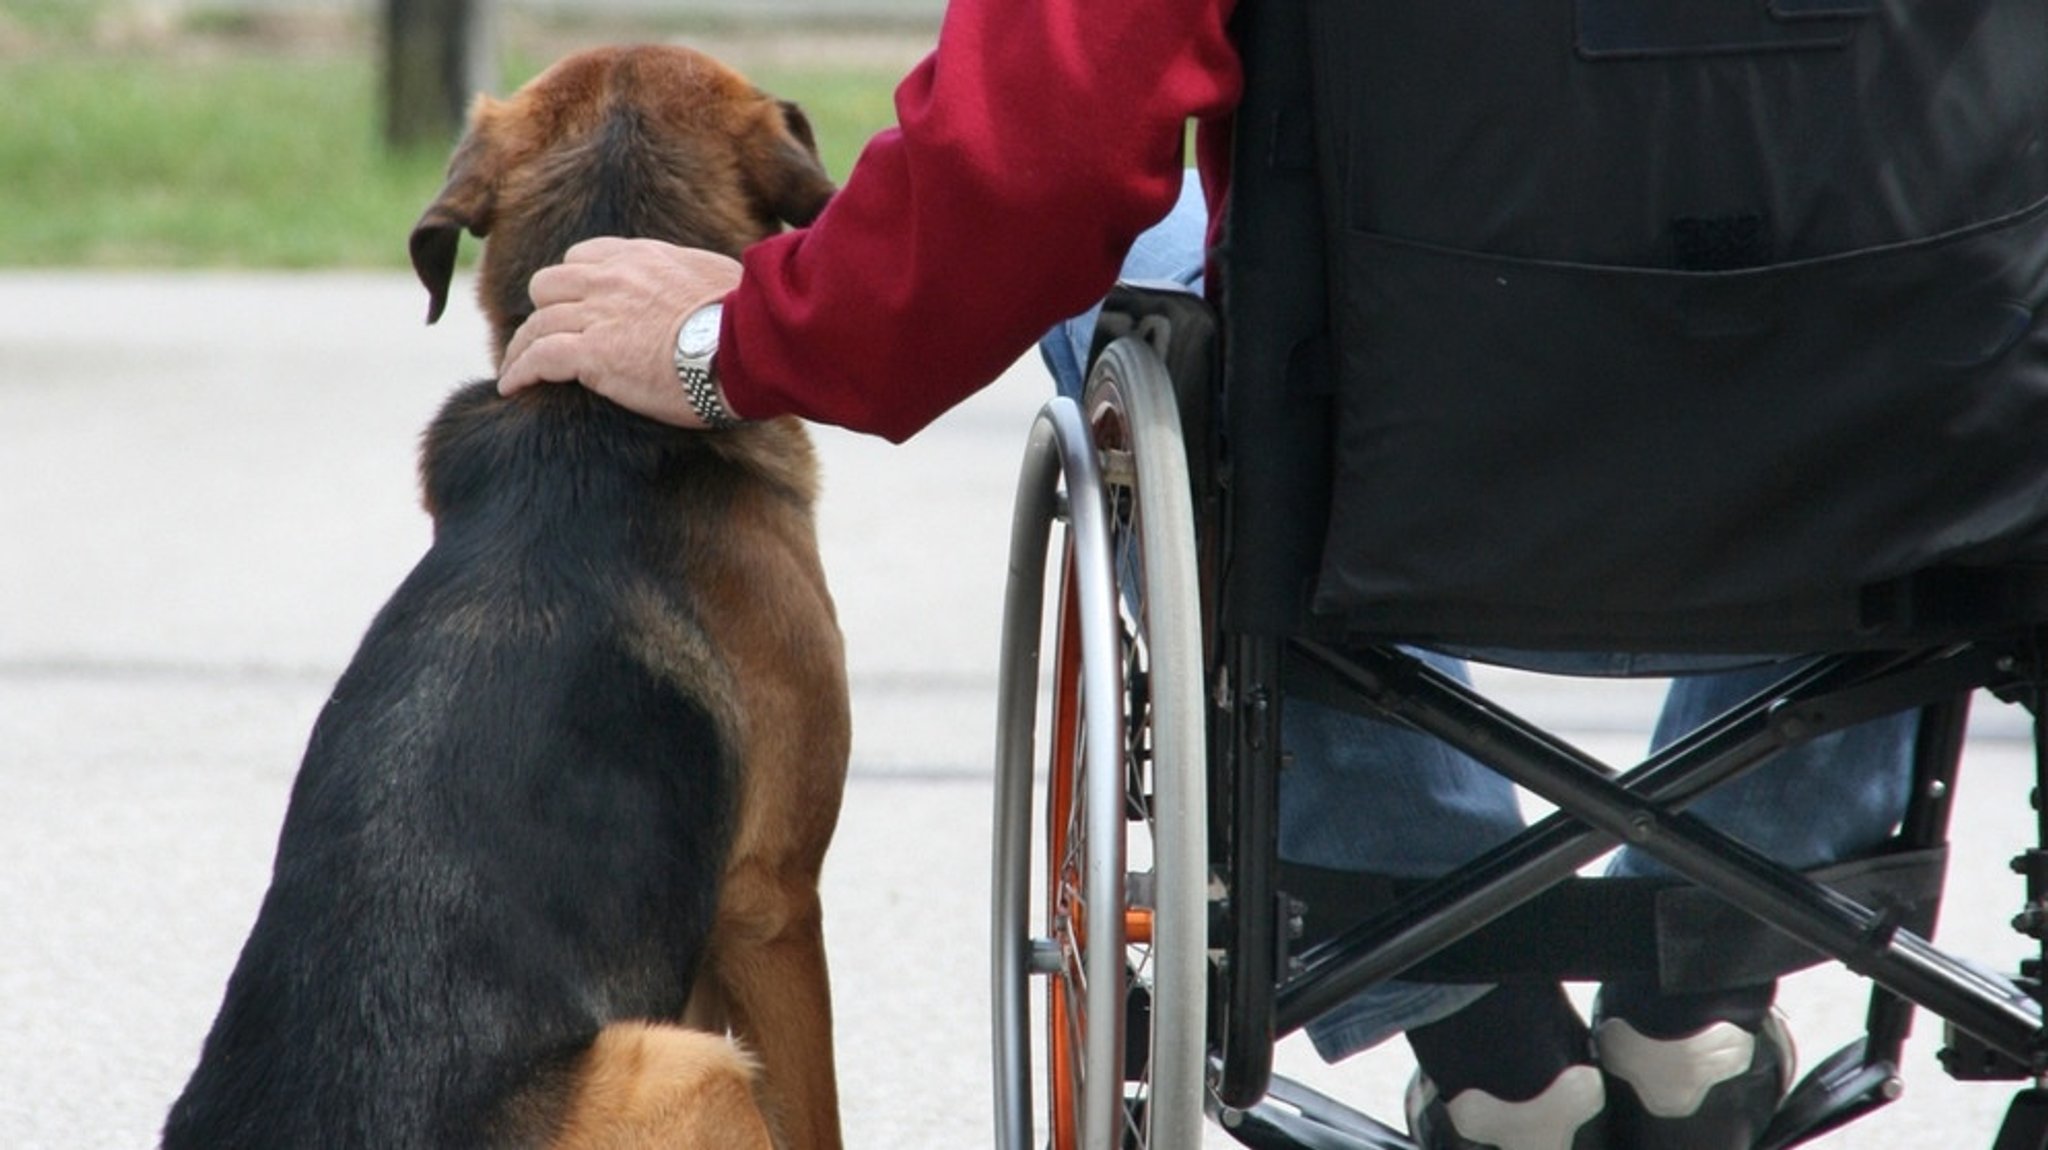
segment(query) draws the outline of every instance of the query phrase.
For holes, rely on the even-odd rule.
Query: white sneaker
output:
[[[1605,1109],[1605,1089],[1601,1072],[1592,1065],[1567,1067],[1542,1093],[1523,1102],[1507,1102],[1476,1088],[1464,1090],[1448,1101],[1442,1098],[1434,1083],[1418,1070],[1407,1089],[1406,1108],[1410,1133],[1421,1150],[1605,1150],[1609,1146]]]
[[[1729,1022],[1716,1022],[1693,1034],[1669,1040],[1646,1037],[1623,1018],[1596,1019],[1593,1029],[1593,1048],[1607,1079],[1615,1144],[1642,1150],[1752,1150],[1795,1080],[1796,1052],[1782,1018],[1774,1009],[1755,1033]]]

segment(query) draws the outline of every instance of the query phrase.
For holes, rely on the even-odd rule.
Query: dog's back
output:
[[[489,463],[496,481],[443,502],[435,545],[379,616],[316,726],[292,796],[270,890],[188,1095],[234,1125],[215,1129],[197,1105],[174,1111],[166,1145],[509,1145],[492,1110],[518,1078],[540,1065],[563,1073],[602,1024],[616,1018],[679,1018],[710,921],[736,793],[727,715],[712,714],[705,701],[729,696],[711,652],[686,632],[660,651],[644,650],[691,611],[658,561],[677,540],[633,540],[631,525],[649,519],[636,502],[664,494],[596,451],[581,470],[536,448],[543,419],[448,452],[453,460]],[[653,459],[681,486],[694,470],[674,460]],[[588,399],[565,389],[550,405]]]
[[[435,542],[375,620],[315,727],[292,796],[269,889],[195,1073],[165,1126],[165,1147],[445,1147],[565,1144],[610,1077],[604,1059],[698,1066],[708,1099],[752,1073],[736,1052],[708,1053],[697,1036],[609,1026],[680,1019],[711,933],[743,784],[744,722],[730,660],[705,630],[700,588],[735,566],[730,516],[769,508],[770,534],[804,551],[815,482],[808,439],[789,421],[712,437],[653,424],[576,387],[543,388],[507,402],[487,380],[458,391],[428,431],[422,471]],[[773,211],[724,185],[686,188],[648,154],[675,147],[634,103],[634,75],[675,61],[619,52],[543,77],[549,100],[481,105],[443,193],[414,239],[438,311],[454,256],[445,226],[494,232],[480,287],[502,346],[523,312],[506,310],[534,268],[590,234],[643,235],[739,248],[773,225]],[[515,195],[502,167],[522,148],[540,173]],[[766,1145],[763,1127],[706,1145]],[[619,90],[593,103],[593,83]]]

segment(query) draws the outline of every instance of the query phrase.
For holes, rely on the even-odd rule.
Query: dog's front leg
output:
[[[736,1034],[762,1065],[760,1092],[787,1150],[840,1150],[841,1140],[834,1059],[830,992],[818,899],[814,886],[794,887],[786,877],[744,867],[728,875],[719,933],[720,945],[713,959],[714,1001],[721,1002]]]

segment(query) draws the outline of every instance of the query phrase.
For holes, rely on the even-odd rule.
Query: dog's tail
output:
[[[676,1026],[634,1022],[613,1024],[602,1030],[580,1064],[568,1114],[549,1150],[623,1150],[660,1147],[688,1150],[775,1150],[776,1144],[755,1090],[758,1066],[731,1038]]]

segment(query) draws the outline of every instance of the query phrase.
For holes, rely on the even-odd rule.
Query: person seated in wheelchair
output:
[[[1795,1043],[1774,1003],[1774,980],[1695,994],[1665,994],[1648,978],[1602,986],[1589,1027],[1559,984],[1387,984],[1319,1018],[1306,1028],[1318,1053],[1333,1063],[1404,1032],[1419,1062],[1406,1107],[1411,1128],[1425,1150],[1538,1147],[1745,1148],[1753,1145],[1795,1077]],[[1290,767],[1280,775],[1280,856],[1287,862],[1402,879],[1441,875],[1525,828],[1515,789],[1502,775],[1415,731],[1302,700],[1289,700],[1282,720]],[[1800,744],[1690,808],[1774,859],[1805,871],[1859,856],[1885,842],[1906,808],[1918,714],[1907,711]],[[1655,749],[1769,686],[1784,670],[1772,661],[1708,671],[1726,658],[1523,654],[1521,661],[1560,674],[1674,676],[1652,740]],[[1127,282],[1201,290],[1208,208],[1192,171],[1173,211],[1135,243],[1122,271]],[[1092,307],[1056,327],[1039,345],[1060,393],[1080,397],[1100,307]],[[1641,851],[1623,849],[1607,868],[1616,877],[1668,873]],[[1427,651],[1419,655],[1454,676],[1468,678],[1459,658]]]
[[[644,242],[581,248],[532,284],[537,310],[512,343],[500,387],[508,393],[549,381],[575,381],[653,417],[692,427],[792,415],[903,440],[994,378],[1052,326],[1100,298],[1118,276],[1198,282],[1229,191],[1232,133],[1271,132],[1276,166],[1313,149],[1307,128],[1232,122],[1245,82],[1233,39],[1232,0],[1165,0],[1103,7],[1072,0],[952,0],[935,50],[898,88],[899,126],[874,139],[817,223],[761,242],[739,261]],[[1373,170],[1367,211],[1453,203],[1487,216],[1495,200],[1525,191],[1539,151],[1571,177],[1544,240],[1574,239],[1562,222],[1600,212],[1672,234],[1666,265],[1681,277],[1798,258],[1812,232],[1863,222],[1852,212],[1773,202],[1790,167],[1867,162],[1899,134],[1862,122],[1855,102],[1910,83],[1942,130],[1878,159],[1877,210],[1921,235],[2020,210],[2048,193],[2048,120],[2034,75],[2045,74],[2040,0],[1972,0],[1928,7],[1903,2],[1633,5],[1617,0],[1557,0],[1513,17],[1496,5],[1405,2],[1370,6],[1380,71],[1343,65],[1344,44],[1303,45],[1332,76],[1337,100],[1382,97],[1365,80],[1385,75],[1429,94],[1467,133],[1394,124],[1403,161]],[[1749,1147],[1791,1080],[1793,1053],[1767,981],[1703,995],[1666,995],[1647,982],[1606,984],[1586,1021],[1555,985],[1388,985],[1336,1009],[1309,1028],[1319,1051],[1334,1059],[1405,1032],[1420,1065],[1408,1114],[1418,1142],[1432,1150]],[[1492,772],[1402,729],[1290,701],[1283,731],[1293,765],[1282,778],[1279,840],[1283,859],[1341,870],[1428,877],[1457,865],[1522,827],[1511,786]],[[1883,840],[1905,807],[1912,714],[1864,724],[1796,749],[1692,808],[1773,858],[1803,868],[1851,857]],[[1588,112],[1531,134],[1510,129],[1522,92],[1563,74],[1563,58],[1643,75],[1663,67],[1671,99],[1617,112],[1659,145],[1633,148],[1615,176],[1599,146],[1612,122]],[[1706,62],[1749,55],[1836,61],[1865,71],[1834,131],[1780,140],[1773,125],[1808,122],[1750,96],[1797,101],[1796,89],[1693,86]],[[1774,669],[1745,665],[1676,678],[1659,735],[1744,696]],[[672,346],[686,315],[722,303],[714,392],[679,403]],[[1704,149],[1719,188],[1751,178],[1765,192],[1762,206],[1688,203],[1688,187],[1659,157]],[[1085,313],[1047,338],[1044,352],[1063,390],[1078,388],[1092,324]],[[1729,105],[1712,127],[1653,119],[1698,98]],[[1204,198],[1180,170],[1187,121],[1196,120]],[[1968,186],[1955,205],[1912,198],[1919,186]],[[1979,60],[1951,92],[1945,51]],[[1619,663],[1606,671],[1698,671],[1694,664]],[[1624,850],[1613,870],[1639,874],[1656,864]],[[2020,335],[1987,333],[1993,356]],[[1948,35],[1912,38],[1916,21]]]

